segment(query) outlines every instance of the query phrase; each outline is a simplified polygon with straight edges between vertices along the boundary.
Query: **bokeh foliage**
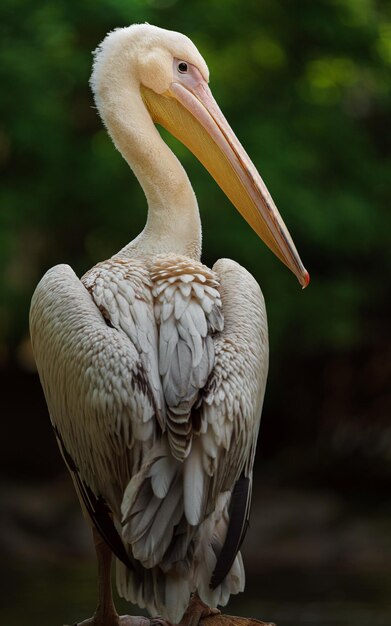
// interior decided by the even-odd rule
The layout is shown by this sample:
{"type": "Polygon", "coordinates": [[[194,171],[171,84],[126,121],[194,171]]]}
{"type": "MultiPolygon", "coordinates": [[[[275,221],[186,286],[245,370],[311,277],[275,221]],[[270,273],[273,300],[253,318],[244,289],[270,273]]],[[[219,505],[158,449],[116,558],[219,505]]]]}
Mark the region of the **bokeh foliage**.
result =
{"type": "Polygon", "coordinates": [[[391,18],[390,5],[369,0],[223,0],[176,1],[172,0],[2,0],[0,11],[0,82],[1,86],[0,159],[2,168],[0,249],[1,275],[0,339],[3,356],[27,334],[27,312],[32,290],[44,271],[53,264],[66,261],[80,274],[94,263],[114,253],[143,228],[146,209],[142,192],[120,155],[114,149],[96,113],[88,85],[92,51],[108,30],[135,22],[148,22],[187,33],[196,43],[210,66],[213,93],[266,181],[312,276],[312,285],[302,293],[293,277],[263,246],[195,159],[180,145],[169,139],[189,173],[199,200],[204,228],[204,261],[210,265],[220,256],[231,256],[246,266],[259,280],[268,304],[273,354],[294,353],[310,354],[357,349],[383,341],[389,313],[385,273],[390,263],[390,200],[391,18]]]}

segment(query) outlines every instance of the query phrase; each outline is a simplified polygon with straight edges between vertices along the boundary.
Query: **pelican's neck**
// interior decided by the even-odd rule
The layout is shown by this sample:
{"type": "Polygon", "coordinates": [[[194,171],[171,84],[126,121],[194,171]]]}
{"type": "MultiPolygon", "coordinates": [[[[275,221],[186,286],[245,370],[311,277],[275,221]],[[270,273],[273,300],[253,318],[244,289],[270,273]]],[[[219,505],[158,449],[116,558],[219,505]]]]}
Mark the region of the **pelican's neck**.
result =
{"type": "Polygon", "coordinates": [[[199,259],[201,250],[201,226],[197,201],[186,172],[176,157],[161,138],[141,97],[139,84],[127,72],[123,77],[114,75],[110,81],[108,89],[103,89],[96,99],[100,113],[117,148],[124,157],[138,179],[145,193],[148,204],[148,215],[145,227],[138,237],[121,250],[122,254],[131,255],[135,253],[154,254],[173,252],[199,259]]]}

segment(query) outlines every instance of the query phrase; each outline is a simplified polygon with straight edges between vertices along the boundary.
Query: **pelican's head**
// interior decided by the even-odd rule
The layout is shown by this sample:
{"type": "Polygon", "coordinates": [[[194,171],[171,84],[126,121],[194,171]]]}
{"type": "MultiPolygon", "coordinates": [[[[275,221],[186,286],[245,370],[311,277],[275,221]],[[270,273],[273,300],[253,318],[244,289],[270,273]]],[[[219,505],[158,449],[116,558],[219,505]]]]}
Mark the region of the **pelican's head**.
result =
{"type": "Polygon", "coordinates": [[[146,24],[116,30],[108,35],[98,50],[91,82],[95,95],[99,100],[99,69],[115,54],[118,60],[120,50],[123,67],[130,61],[132,68],[132,77],[137,80],[143,100],[154,122],[160,124],[190,149],[210,173],[233,204],[263,241],[296,276],[303,287],[309,284],[309,275],[302,263],[288,231],[261,177],[224,117],[209,88],[209,72],[206,63],[191,40],[182,34],[146,24]]]}

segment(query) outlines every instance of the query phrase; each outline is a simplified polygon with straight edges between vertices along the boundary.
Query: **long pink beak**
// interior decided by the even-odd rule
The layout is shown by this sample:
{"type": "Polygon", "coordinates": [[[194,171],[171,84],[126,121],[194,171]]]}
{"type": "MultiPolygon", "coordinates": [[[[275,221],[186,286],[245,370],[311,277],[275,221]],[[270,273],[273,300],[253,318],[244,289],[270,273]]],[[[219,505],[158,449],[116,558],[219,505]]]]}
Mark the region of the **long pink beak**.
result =
{"type": "Polygon", "coordinates": [[[207,82],[196,67],[186,62],[186,73],[179,71],[182,63],[174,58],[174,79],[168,90],[162,94],[158,94],[147,88],[142,87],[142,96],[155,122],[160,124],[189,148],[207,169],[234,205],[258,235],[285,265],[295,274],[303,288],[309,284],[309,275],[302,263],[288,230],[261,177],[232,130],[213,97],[207,82]]]}

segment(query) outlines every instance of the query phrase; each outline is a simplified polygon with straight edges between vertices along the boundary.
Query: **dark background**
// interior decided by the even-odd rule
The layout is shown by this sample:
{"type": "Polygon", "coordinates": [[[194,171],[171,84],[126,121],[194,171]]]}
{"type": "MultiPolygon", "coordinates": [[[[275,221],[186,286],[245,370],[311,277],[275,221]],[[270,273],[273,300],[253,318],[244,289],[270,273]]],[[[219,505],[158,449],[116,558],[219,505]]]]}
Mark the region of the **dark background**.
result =
{"type": "Polygon", "coordinates": [[[2,471],[0,486],[1,622],[6,626],[48,626],[89,616],[96,596],[90,541],[52,435],[28,340],[28,307],[34,287],[46,269],[57,263],[68,262],[79,275],[98,261],[110,256],[141,231],[146,217],[145,200],[137,182],[107,136],[96,113],[88,85],[92,51],[111,28],[144,21],[183,32],[192,38],[210,66],[212,91],[234,129],[263,176],[291,232],[312,279],[309,288],[302,292],[295,279],[256,237],[202,167],[181,145],[166,137],[186,167],[198,197],[204,229],[203,260],[210,267],[220,256],[235,258],[252,272],[262,287],[268,308],[271,351],[270,372],[258,450],[252,525],[244,548],[249,588],[228,610],[274,620],[280,625],[391,624],[391,507],[389,499],[391,467],[390,391],[391,358],[389,282],[390,278],[391,4],[372,0],[223,0],[182,2],[173,0],[40,0],[2,0],[0,11],[0,164],[3,172],[0,199],[0,371],[2,410],[0,447],[2,471]]]}

